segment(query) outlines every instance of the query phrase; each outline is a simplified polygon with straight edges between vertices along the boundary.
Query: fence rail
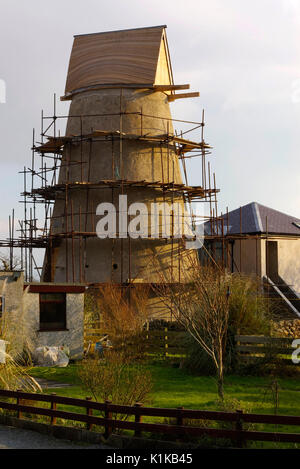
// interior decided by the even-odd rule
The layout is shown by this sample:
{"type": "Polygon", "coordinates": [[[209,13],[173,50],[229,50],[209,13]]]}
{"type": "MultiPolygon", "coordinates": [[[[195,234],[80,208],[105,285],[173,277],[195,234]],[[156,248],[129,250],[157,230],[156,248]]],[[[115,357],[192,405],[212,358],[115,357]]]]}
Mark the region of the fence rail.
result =
{"type": "MultiPolygon", "coordinates": [[[[189,335],[185,332],[177,331],[165,329],[161,330],[145,330],[141,332],[141,340],[143,340],[143,346],[146,351],[151,354],[158,354],[166,357],[170,355],[180,355],[184,356],[186,353],[186,337],[189,335]]],[[[103,329],[86,327],[84,332],[85,348],[87,349],[89,344],[94,344],[100,340],[103,335],[103,329]]]]}
{"type": "MultiPolygon", "coordinates": [[[[295,349],[291,346],[294,338],[239,335],[235,335],[236,350],[241,360],[250,361],[254,359],[265,358],[266,356],[274,358],[279,361],[291,364],[291,359],[286,357],[292,355],[295,349]]],[[[183,331],[169,330],[166,328],[163,330],[144,330],[141,334],[141,340],[143,340],[143,348],[147,353],[166,357],[171,357],[176,355],[182,357],[186,356],[187,350],[187,341],[188,333],[183,331]]],[[[85,329],[85,345],[87,349],[88,343],[95,343],[101,338],[101,329],[85,329]]]]}
{"type": "MultiPolygon", "coordinates": [[[[285,362],[290,362],[290,359],[279,355],[292,355],[294,349],[291,345],[294,338],[288,338],[273,337],[259,336],[236,335],[235,338],[236,346],[236,350],[242,360],[246,360],[273,355],[278,360],[285,362]]],[[[144,330],[141,334],[141,340],[143,340],[143,347],[146,352],[151,354],[160,355],[165,357],[177,355],[185,357],[187,350],[187,341],[188,333],[183,331],[169,330],[166,328],[163,330],[144,330]]],[[[101,338],[101,329],[89,329],[85,328],[85,341],[86,349],[88,343],[95,343],[101,338]]]]}
{"type": "Polygon", "coordinates": [[[294,338],[289,338],[257,336],[235,335],[236,349],[239,354],[239,357],[246,360],[263,358],[267,356],[275,358],[280,361],[292,364],[291,359],[282,356],[282,355],[291,356],[295,349],[292,345],[294,338]]]}
{"type": "Polygon", "coordinates": [[[116,405],[108,401],[100,403],[91,400],[91,398],[81,399],[58,396],[54,394],[49,395],[29,393],[21,391],[14,391],[0,390],[0,398],[15,399],[17,402],[0,401],[0,409],[16,412],[19,419],[24,418],[24,413],[49,417],[49,423],[55,426],[58,418],[76,422],[85,423],[87,429],[92,430],[93,426],[104,427],[104,437],[108,438],[115,429],[133,430],[135,436],[140,437],[142,432],[158,434],[172,435],[179,439],[186,437],[200,437],[204,435],[214,438],[223,438],[231,440],[239,447],[243,447],[248,440],[256,441],[285,442],[300,443],[300,433],[271,432],[261,431],[250,431],[245,429],[244,424],[249,423],[294,426],[300,427],[300,416],[288,416],[253,414],[248,414],[241,411],[231,412],[225,412],[194,410],[179,408],[175,409],[144,407],[138,403],[134,406],[116,405]],[[232,429],[209,428],[199,425],[188,426],[187,419],[197,420],[231,422],[232,429]],[[174,419],[174,424],[142,422],[143,416],[152,417],[161,417],[174,419]],[[58,405],[78,407],[83,409],[83,413],[72,412],[58,409],[58,405]],[[28,405],[29,403],[41,402],[49,404],[49,408],[28,405]],[[134,417],[134,421],[124,420],[128,416],[134,417]],[[103,413],[100,415],[92,415],[95,411],[103,413]]]}

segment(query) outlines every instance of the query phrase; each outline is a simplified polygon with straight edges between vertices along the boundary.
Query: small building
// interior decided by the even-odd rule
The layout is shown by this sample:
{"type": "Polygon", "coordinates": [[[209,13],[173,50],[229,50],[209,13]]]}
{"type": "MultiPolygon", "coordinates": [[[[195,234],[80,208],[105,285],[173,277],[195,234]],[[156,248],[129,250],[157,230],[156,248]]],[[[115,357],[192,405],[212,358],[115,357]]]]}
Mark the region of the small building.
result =
{"type": "Polygon", "coordinates": [[[254,275],[262,279],[271,291],[285,302],[292,314],[300,317],[300,220],[297,218],[254,202],[253,202],[220,217],[216,223],[205,222],[205,239],[204,246],[200,251],[200,259],[203,264],[211,259],[219,263],[223,262],[228,271],[254,275]]]}
{"type": "Polygon", "coordinates": [[[10,329],[14,331],[16,337],[26,334],[26,338],[32,349],[42,346],[65,346],[70,349],[70,359],[78,359],[83,357],[84,335],[84,298],[85,286],[80,284],[28,283],[24,282],[23,272],[0,272],[0,292],[2,328],[5,322],[10,329]]]}

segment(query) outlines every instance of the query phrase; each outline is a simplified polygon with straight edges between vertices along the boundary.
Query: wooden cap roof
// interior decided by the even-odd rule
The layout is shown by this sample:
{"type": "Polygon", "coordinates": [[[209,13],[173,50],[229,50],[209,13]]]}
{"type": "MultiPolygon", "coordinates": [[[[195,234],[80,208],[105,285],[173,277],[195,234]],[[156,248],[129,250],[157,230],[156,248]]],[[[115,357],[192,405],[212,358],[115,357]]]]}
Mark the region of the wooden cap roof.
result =
{"type": "Polygon", "coordinates": [[[65,93],[69,93],[92,86],[101,85],[116,85],[120,84],[141,85],[166,85],[173,84],[172,72],[165,29],[166,25],[151,27],[98,33],[75,36],[70,60],[65,93]]]}

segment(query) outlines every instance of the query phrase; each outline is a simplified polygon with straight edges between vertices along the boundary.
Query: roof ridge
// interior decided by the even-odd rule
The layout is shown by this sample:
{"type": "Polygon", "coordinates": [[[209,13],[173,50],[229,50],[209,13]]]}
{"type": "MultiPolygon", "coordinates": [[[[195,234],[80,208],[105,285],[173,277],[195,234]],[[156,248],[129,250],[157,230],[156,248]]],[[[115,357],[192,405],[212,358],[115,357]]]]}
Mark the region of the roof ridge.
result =
{"type": "Polygon", "coordinates": [[[300,220],[300,219],[294,216],[281,211],[265,205],[258,203],[256,203],[258,207],[262,207],[266,209],[280,214],[293,219],[296,220],[300,220]]]}
{"type": "Polygon", "coordinates": [[[251,204],[253,209],[254,215],[255,227],[256,225],[257,232],[263,232],[263,227],[260,213],[258,205],[260,205],[256,202],[252,202],[252,204],[251,204]]]}
{"type": "Polygon", "coordinates": [[[156,26],[150,26],[146,27],[132,28],[116,30],[103,31],[91,33],[86,33],[74,35],[73,37],[88,36],[102,34],[114,33],[132,31],[143,30],[147,29],[162,28],[167,28],[167,25],[158,25],[156,26]]]}

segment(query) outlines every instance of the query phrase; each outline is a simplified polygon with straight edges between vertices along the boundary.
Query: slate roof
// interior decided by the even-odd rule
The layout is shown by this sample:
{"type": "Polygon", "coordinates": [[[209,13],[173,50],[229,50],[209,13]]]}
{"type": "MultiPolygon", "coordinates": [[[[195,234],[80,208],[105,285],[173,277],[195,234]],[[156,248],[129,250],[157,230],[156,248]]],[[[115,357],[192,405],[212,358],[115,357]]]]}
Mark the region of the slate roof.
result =
{"type": "MultiPolygon", "coordinates": [[[[256,202],[252,202],[242,207],[234,210],[229,213],[229,228],[227,233],[227,215],[223,215],[224,221],[224,234],[247,234],[256,234],[268,232],[270,234],[287,235],[300,236],[300,219],[262,205],[256,202]]],[[[206,223],[205,231],[208,235],[210,232],[210,223],[206,223]]],[[[220,229],[218,233],[222,233],[220,229]]]]}

